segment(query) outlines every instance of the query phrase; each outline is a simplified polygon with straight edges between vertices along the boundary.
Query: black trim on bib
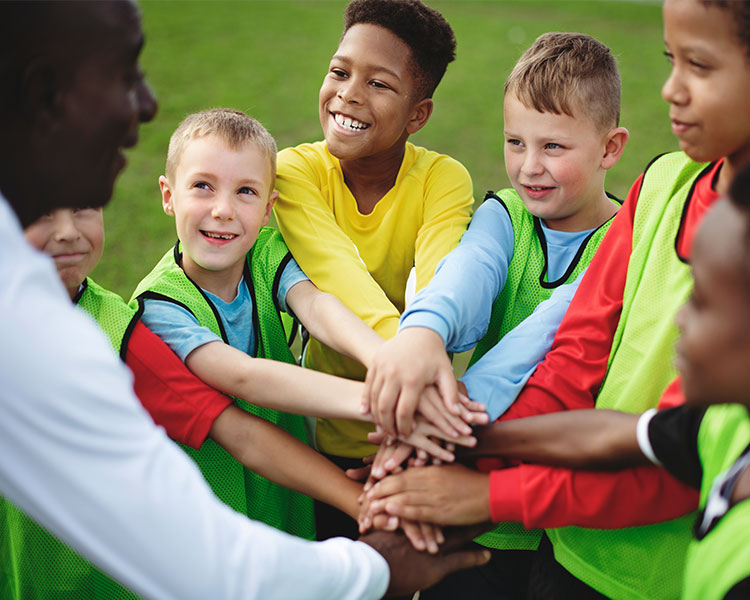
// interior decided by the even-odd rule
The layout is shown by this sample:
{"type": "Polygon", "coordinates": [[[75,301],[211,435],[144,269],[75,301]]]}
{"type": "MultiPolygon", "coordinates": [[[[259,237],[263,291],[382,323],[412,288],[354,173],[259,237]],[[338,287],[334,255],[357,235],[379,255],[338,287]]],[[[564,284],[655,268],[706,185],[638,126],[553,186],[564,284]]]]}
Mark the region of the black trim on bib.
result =
{"type": "Polygon", "coordinates": [[[703,169],[693,182],[684,203],[679,225],[675,236],[674,245],[675,252],[679,260],[685,264],[689,264],[689,257],[686,257],[680,254],[679,249],[679,244],[683,230],[684,225],[686,221],[687,215],[694,193],[696,186],[710,170],[714,168],[717,162],[712,162],[703,169]]]}

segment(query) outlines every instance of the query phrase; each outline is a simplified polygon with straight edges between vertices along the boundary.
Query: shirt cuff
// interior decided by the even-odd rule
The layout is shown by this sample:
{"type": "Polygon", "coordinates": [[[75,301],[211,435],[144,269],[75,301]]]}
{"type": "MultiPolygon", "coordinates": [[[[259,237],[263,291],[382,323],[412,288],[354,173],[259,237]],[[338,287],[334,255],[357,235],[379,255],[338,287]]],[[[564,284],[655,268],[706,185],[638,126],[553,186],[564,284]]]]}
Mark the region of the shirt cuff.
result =
{"type": "Polygon", "coordinates": [[[492,471],[490,475],[490,515],[493,522],[509,521],[523,523],[523,510],[521,489],[522,483],[520,468],[516,467],[492,471]]]}
{"type": "Polygon", "coordinates": [[[643,413],[638,420],[636,431],[638,445],[642,453],[655,465],[662,467],[663,465],[654,452],[649,435],[649,425],[654,416],[657,414],[657,410],[652,408],[643,413]]]}
{"type": "Polygon", "coordinates": [[[400,321],[398,332],[410,327],[422,327],[430,329],[438,333],[447,347],[447,339],[449,331],[449,327],[443,318],[433,313],[421,311],[409,313],[400,321]]]}

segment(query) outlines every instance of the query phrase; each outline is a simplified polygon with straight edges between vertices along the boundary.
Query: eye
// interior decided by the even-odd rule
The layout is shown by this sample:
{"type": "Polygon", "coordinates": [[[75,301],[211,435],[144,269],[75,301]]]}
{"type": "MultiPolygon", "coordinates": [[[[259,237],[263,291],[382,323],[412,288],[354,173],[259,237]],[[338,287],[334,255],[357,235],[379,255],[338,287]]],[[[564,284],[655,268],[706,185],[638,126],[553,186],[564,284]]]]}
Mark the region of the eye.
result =
{"type": "Polygon", "coordinates": [[[506,144],[513,146],[519,147],[523,147],[523,143],[519,140],[514,138],[509,138],[507,139],[506,140],[506,144]]]}
{"type": "Polygon", "coordinates": [[[563,146],[557,143],[551,142],[545,144],[545,149],[552,150],[560,150],[564,148],[563,146]]]}
{"type": "Polygon", "coordinates": [[[674,64],[674,56],[671,52],[667,51],[664,51],[664,55],[667,59],[670,64],[674,64]]]}
{"type": "Polygon", "coordinates": [[[704,63],[691,59],[690,61],[689,59],[689,64],[695,69],[701,71],[705,71],[710,69],[710,66],[704,63]]]}
{"type": "Polygon", "coordinates": [[[210,190],[210,187],[206,182],[200,181],[194,183],[192,187],[200,189],[209,190],[210,190]]]}
{"type": "Polygon", "coordinates": [[[239,188],[238,193],[241,194],[257,195],[257,191],[252,188],[246,186],[242,186],[244,187],[239,188]]]}
{"type": "Polygon", "coordinates": [[[374,80],[370,82],[370,85],[376,88],[381,89],[390,89],[390,86],[382,82],[375,80],[374,80]]]}
{"type": "Polygon", "coordinates": [[[344,79],[348,77],[348,75],[345,71],[341,69],[336,67],[332,67],[330,70],[330,74],[337,78],[339,78],[344,79]]]}

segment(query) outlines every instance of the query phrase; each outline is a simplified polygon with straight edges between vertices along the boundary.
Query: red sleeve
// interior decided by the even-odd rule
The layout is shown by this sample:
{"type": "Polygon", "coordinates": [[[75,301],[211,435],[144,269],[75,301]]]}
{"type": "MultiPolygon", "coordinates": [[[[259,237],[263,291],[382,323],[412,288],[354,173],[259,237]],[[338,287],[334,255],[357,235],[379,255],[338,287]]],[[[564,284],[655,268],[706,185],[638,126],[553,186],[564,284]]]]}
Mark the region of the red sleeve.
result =
{"type": "Polygon", "coordinates": [[[632,187],[624,204],[612,223],[576,292],[555,336],[552,348],[525,386],[515,401],[500,419],[504,420],[571,409],[593,408],[596,395],[605,376],[610,350],[621,312],[624,288],[632,245],[633,219],[642,177],[632,187]]]}
{"type": "Polygon", "coordinates": [[[184,364],[163,341],[139,321],[133,330],[127,347],[126,363],[134,374],[134,392],[157,424],[163,426],[171,439],[197,449],[206,439],[215,420],[232,402],[231,398],[209,386],[190,372],[184,364]]]}
{"type": "MultiPolygon", "coordinates": [[[[591,528],[609,529],[650,524],[673,519],[697,510],[699,497],[698,491],[680,482],[661,468],[652,466],[637,467],[614,472],[581,471],[535,465],[522,465],[517,467],[490,472],[490,510],[493,521],[519,521],[529,528],[539,527],[548,528],[573,525],[591,528]]],[[[665,408],[682,404],[684,400],[678,377],[663,393],[658,407],[665,408]]]]}

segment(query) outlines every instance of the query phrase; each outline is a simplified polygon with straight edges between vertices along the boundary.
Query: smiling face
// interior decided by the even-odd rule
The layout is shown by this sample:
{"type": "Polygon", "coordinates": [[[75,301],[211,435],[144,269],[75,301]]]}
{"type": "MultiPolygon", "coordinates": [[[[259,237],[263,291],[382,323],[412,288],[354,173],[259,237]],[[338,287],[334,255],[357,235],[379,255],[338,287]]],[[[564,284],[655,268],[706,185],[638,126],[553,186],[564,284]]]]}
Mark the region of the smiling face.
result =
{"type": "Polygon", "coordinates": [[[748,252],[747,231],[747,219],[728,200],[719,200],[705,218],[694,240],[692,266],[694,290],[689,300],[678,313],[677,322],[681,335],[676,347],[677,353],[676,365],[682,375],[686,401],[693,404],[709,404],[731,402],[742,402],[750,407],[750,298],[745,254],[748,252]]]}
{"type": "Polygon", "coordinates": [[[662,96],[671,104],[669,113],[673,132],[678,138],[682,149],[696,161],[714,161],[726,155],[730,164],[739,165],[750,162],[750,63],[745,47],[738,41],[730,12],[717,7],[706,6],[695,0],[665,0],[663,11],[666,52],[672,66],[672,71],[662,90],[662,96]]]}
{"type": "MultiPolygon", "coordinates": [[[[597,227],[614,213],[614,207],[603,192],[603,183],[606,170],[616,162],[609,157],[607,148],[612,132],[602,132],[591,120],[548,112],[541,112],[526,106],[512,93],[507,93],[504,102],[504,154],[506,170],[513,186],[529,212],[543,219],[549,228],[570,231],[578,231],[597,227]]],[[[616,128],[623,131],[626,140],[628,134],[623,128],[616,128]]]]}
{"type": "Polygon", "coordinates": [[[277,195],[274,190],[269,157],[253,143],[246,143],[237,149],[232,149],[218,136],[211,134],[188,141],[171,182],[165,177],[160,178],[164,212],[175,217],[178,237],[182,243],[184,270],[198,285],[225,298],[225,288],[235,292],[243,271],[245,257],[257,238],[260,227],[268,223],[271,209],[277,195]]]}
{"type": "Polygon", "coordinates": [[[97,264],[102,254],[104,239],[102,208],[67,209],[63,207],[41,217],[25,229],[25,237],[31,245],[53,258],[57,271],[71,298],[74,298],[81,284],[97,264]]]}
{"type": "Polygon", "coordinates": [[[321,124],[329,152],[341,160],[353,160],[403,152],[403,145],[408,136],[422,127],[431,113],[432,100],[414,97],[415,84],[410,49],[407,44],[387,29],[373,24],[356,24],[346,31],[331,62],[319,94],[319,110],[321,124]]]}

